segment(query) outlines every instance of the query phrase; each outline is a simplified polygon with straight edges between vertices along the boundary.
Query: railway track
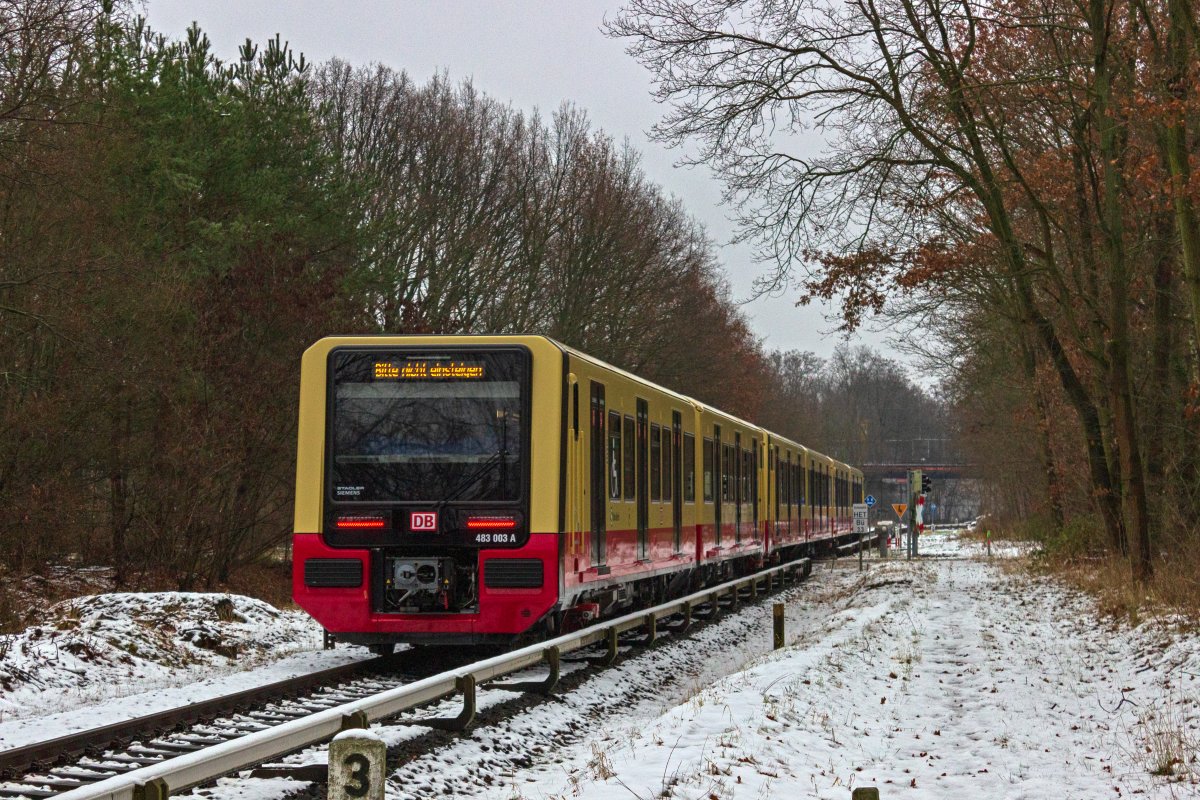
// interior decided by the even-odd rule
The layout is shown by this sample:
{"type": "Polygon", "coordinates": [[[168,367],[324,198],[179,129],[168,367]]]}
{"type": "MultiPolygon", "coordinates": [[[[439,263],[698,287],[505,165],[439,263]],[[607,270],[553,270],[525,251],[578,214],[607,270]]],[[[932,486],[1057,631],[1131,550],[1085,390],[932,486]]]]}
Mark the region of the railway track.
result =
{"type": "Polygon", "coordinates": [[[339,705],[352,702],[470,661],[471,657],[461,650],[440,652],[431,662],[429,654],[404,651],[390,657],[378,657],[302,675],[246,690],[27,745],[0,751],[0,798],[46,798],[94,782],[232,740],[339,705]]]}
{"type": "Polygon", "coordinates": [[[259,766],[259,775],[289,775],[320,781],[324,776],[310,766],[300,770],[277,764],[280,758],[326,740],[345,727],[362,727],[455,696],[462,696],[462,710],[455,717],[409,721],[435,729],[463,730],[475,721],[477,686],[533,668],[545,670],[537,679],[491,685],[508,691],[550,693],[561,679],[563,655],[601,666],[613,664],[624,646],[653,644],[665,631],[680,635],[698,618],[703,620],[806,576],[812,567],[808,559],[800,559],[686,597],[541,643],[471,664],[465,650],[431,651],[424,648],[348,665],[44,742],[0,752],[0,799],[147,800],[194,788],[227,774],[259,766]]]}

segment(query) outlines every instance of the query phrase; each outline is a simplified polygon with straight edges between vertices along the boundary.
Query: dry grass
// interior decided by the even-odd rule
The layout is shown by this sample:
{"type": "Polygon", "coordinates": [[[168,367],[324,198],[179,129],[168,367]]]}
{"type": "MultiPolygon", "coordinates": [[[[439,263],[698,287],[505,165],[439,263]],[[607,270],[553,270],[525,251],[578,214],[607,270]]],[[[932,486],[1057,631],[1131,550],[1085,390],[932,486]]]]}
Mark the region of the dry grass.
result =
{"type": "Polygon", "coordinates": [[[1095,597],[1102,612],[1107,615],[1127,620],[1134,625],[1151,616],[1175,613],[1200,625],[1200,560],[1162,557],[1155,562],[1153,578],[1144,586],[1135,580],[1130,562],[1124,559],[1104,556],[1061,558],[1051,557],[1039,561],[1037,570],[1057,576],[1070,585],[1095,597]]]}
{"type": "Polygon", "coordinates": [[[292,598],[291,567],[291,560],[244,567],[225,585],[221,586],[219,590],[253,597],[264,601],[282,610],[295,608],[292,598]]]}
{"type": "MultiPolygon", "coordinates": [[[[9,572],[0,564],[0,634],[17,632],[44,619],[49,608],[58,602],[81,596],[119,591],[166,591],[178,588],[175,582],[167,575],[139,575],[123,588],[115,586],[112,568],[67,564],[47,567],[37,573],[21,575],[9,572]]],[[[262,565],[245,567],[228,583],[214,587],[212,591],[239,594],[263,600],[280,609],[295,608],[291,596],[291,566],[289,562],[275,561],[262,565]]]]}

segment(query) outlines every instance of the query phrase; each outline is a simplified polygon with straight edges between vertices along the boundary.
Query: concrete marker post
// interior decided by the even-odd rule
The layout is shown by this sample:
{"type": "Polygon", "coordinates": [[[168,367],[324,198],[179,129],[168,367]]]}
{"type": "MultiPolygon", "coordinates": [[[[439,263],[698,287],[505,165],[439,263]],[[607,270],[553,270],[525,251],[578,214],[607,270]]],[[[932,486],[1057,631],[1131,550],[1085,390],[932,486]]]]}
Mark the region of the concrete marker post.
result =
{"type": "Polygon", "coordinates": [[[851,800],[880,800],[880,793],[878,787],[860,787],[852,790],[852,795],[851,800]]]}
{"type": "Polygon", "coordinates": [[[377,734],[365,729],[350,729],[335,735],[329,747],[327,800],[385,800],[386,744],[377,734]]]}

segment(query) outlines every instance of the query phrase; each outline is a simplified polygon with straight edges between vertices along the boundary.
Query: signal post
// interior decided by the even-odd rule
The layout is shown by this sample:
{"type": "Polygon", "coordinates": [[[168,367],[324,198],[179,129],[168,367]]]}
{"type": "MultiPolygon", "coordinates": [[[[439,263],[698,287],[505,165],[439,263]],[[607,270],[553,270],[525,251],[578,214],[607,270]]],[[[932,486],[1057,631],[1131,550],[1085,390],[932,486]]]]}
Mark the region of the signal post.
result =
{"type": "Polygon", "coordinates": [[[908,486],[910,498],[909,510],[910,510],[908,559],[919,556],[918,541],[920,530],[922,526],[922,507],[924,498],[921,494],[922,482],[922,470],[911,470],[908,475],[908,486]]]}
{"type": "Polygon", "coordinates": [[[908,558],[918,557],[918,539],[924,528],[923,517],[925,500],[932,487],[931,477],[923,475],[922,470],[911,470],[908,474],[908,485],[911,502],[909,506],[910,512],[908,558]]]}

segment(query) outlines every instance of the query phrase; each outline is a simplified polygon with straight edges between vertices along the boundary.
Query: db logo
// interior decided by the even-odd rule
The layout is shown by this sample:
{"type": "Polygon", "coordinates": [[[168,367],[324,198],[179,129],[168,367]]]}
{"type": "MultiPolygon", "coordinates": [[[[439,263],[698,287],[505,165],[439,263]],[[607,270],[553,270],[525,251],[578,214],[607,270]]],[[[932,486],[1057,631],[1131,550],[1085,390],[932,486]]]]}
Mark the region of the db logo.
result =
{"type": "Polygon", "coordinates": [[[437,512],[412,512],[410,516],[410,530],[415,531],[436,532],[438,528],[438,516],[437,512]]]}

